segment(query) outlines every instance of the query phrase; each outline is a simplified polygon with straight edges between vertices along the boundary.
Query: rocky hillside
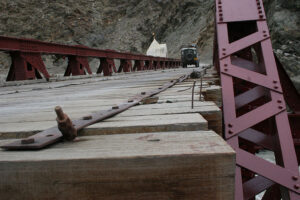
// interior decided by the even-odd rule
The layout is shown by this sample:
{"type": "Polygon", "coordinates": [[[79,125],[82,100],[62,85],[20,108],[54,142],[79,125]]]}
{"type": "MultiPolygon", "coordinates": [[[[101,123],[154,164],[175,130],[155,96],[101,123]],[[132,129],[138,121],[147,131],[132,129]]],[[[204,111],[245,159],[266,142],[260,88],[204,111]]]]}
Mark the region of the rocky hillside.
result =
{"type": "MultiPolygon", "coordinates": [[[[157,36],[157,40],[168,44],[169,55],[173,57],[179,57],[179,49],[182,44],[193,43],[198,43],[201,61],[208,63],[211,62],[213,41],[214,21],[214,0],[109,0],[101,0],[97,1],[89,0],[73,0],[57,1],[35,0],[1,0],[0,5],[0,35],[34,38],[45,41],[65,43],[68,44],[78,44],[105,49],[113,49],[123,51],[139,52],[145,53],[152,40],[152,33],[155,32],[157,36]]],[[[264,0],[267,13],[275,51],[287,68],[288,73],[295,79],[300,79],[300,44],[299,40],[300,34],[299,30],[300,0],[264,0]]],[[[0,69],[8,68],[9,62],[5,56],[1,54],[0,65],[0,69]]]]}

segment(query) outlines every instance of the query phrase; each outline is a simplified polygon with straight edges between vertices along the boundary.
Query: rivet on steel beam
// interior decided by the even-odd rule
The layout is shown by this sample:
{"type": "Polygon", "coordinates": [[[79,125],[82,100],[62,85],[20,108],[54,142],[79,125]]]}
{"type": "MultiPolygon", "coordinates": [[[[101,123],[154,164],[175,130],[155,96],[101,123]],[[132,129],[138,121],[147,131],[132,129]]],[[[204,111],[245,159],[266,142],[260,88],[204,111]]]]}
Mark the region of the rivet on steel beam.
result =
{"type": "Polygon", "coordinates": [[[113,106],[112,109],[119,109],[119,106],[113,106]]]}
{"type": "Polygon", "coordinates": [[[145,92],[141,92],[141,95],[145,95],[147,93],[145,92]]]}
{"type": "Polygon", "coordinates": [[[229,134],[233,134],[233,133],[230,129],[228,132],[229,134]]]}
{"type": "Polygon", "coordinates": [[[275,80],[272,82],[275,84],[278,82],[275,80]]]}
{"type": "Polygon", "coordinates": [[[292,178],[295,182],[296,181],[298,180],[298,176],[292,176],[292,178]]]}
{"type": "Polygon", "coordinates": [[[229,127],[231,127],[229,128],[233,127],[233,125],[229,123],[228,126],[229,127]]]}
{"type": "Polygon", "coordinates": [[[261,9],[261,6],[258,6],[258,9],[261,9]]]}
{"type": "Polygon", "coordinates": [[[277,103],[282,103],[282,101],[281,100],[277,100],[277,103]]]}
{"type": "Polygon", "coordinates": [[[260,9],[258,13],[261,14],[262,12],[260,9]]]}
{"type": "Polygon", "coordinates": [[[279,109],[283,109],[283,107],[282,106],[278,106],[279,109]]]}
{"type": "Polygon", "coordinates": [[[278,89],[278,86],[274,86],[274,89],[278,89]]]}
{"type": "Polygon", "coordinates": [[[222,9],[219,9],[219,12],[222,12],[222,9]]]}
{"type": "Polygon", "coordinates": [[[224,71],[228,71],[228,69],[224,69],[224,71]]]}
{"type": "Polygon", "coordinates": [[[265,34],[262,36],[266,37],[269,35],[265,34]]]}
{"type": "Polygon", "coordinates": [[[224,57],[226,54],[227,53],[223,53],[224,57]]]}
{"type": "Polygon", "coordinates": [[[258,16],[261,18],[263,18],[263,15],[258,16]]]}
{"type": "Polygon", "coordinates": [[[218,4],[222,4],[221,0],[220,2],[219,0],[218,4]]]}
{"type": "Polygon", "coordinates": [[[295,189],[299,189],[300,187],[300,185],[299,184],[295,184],[294,187],[295,189]]]}
{"type": "Polygon", "coordinates": [[[21,140],[21,144],[31,144],[35,142],[34,138],[29,138],[27,139],[23,139],[21,140]]]}
{"type": "Polygon", "coordinates": [[[90,115],[86,116],[85,116],[81,119],[85,120],[89,120],[92,119],[92,116],[90,115]]]}
{"type": "Polygon", "coordinates": [[[223,51],[226,51],[226,48],[222,48],[223,51]]]}
{"type": "Polygon", "coordinates": [[[219,20],[222,21],[223,21],[223,18],[221,16],[219,20]]]}
{"type": "Polygon", "coordinates": [[[229,66],[227,65],[229,64],[224,64],[225,67],[229,66]]]}
{"type": "Polygon", "coordinates": [[[133,101],[131,98],[129,101],[128,99],[128,103],[132,103],[133,101]]]}
{"type": "Polygon", "coordinates": [[[160,88],[162,87],[158,88],[160,90],[163,88],[160,88]]]}
{"type": "Polygon", "coordinates": [[[265,29],[263,32],[264,33],[266,33],[265,29]]]}

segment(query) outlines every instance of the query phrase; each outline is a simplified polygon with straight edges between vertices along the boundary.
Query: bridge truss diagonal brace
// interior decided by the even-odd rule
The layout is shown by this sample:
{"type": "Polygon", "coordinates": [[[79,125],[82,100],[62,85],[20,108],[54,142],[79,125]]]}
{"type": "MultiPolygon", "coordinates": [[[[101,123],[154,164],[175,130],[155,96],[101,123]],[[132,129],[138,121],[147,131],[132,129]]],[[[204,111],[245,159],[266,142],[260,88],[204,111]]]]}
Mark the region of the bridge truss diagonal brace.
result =
{"type": "Polygon", "coordinates": [[[142,60],[135,60],[134,63],[133,71],[137,71],[135,70],[139,71],[144,70],[144,61],[142,60]]]}
{"type": "Polygon", "coordinates": [[[100,58],[100,64],[98,70],[97,69],[97,74],[101,74],[103,71],[103,75],[106,76],[111,76],[113,72],[117,73],[116,67],[115,66],[114,59],[108,58],[100,58]]]}
{"type": "Polygon", "coordinates": [[[120,61],[120,65],[118,71],[118,73],[123,72],[121,71],[125,72],[129,72],[133,70],[132,67],[132,61],[130,60],[125,59],[121,59],[120,61]]]}
{"type": "Polygon", "coordinates": [[[6,81],[12,81],[21,80],[36,79],[36,78],[40,79],[43,77],[39,74],[42,73],[44,77],[45,78],[49,80],[50,76],[45,66],[41,56],[39,53],[18,52],[11,52],[12,63],[7,77],[6,81]]]}
{"type": "Polygon", "coordinates": [[[68,66],[65,72],[64,76],[70,76],[71,74],[75,76],[78,75],[85,75],[87,71],[88,74],[92,74],[92,72],[89,66],[89,64],[87,58],[88,57],[78,56],[68,56],[68,66]]]}
{"type": "Polygon", "coordinates": [[[228,1],[224,0],[216,0],[216,43],[214,51],[215,65],[220,74],[222,88],[223,100],[224,136],[227,141],[237,153],[236,173],[236,187],[235,196],[236,200],[247,199],[253,198],[265,188],[267,191],[264,199],[269,200],[279,198],[272,195],[270,191],[279,186],[280,188],[280,194],[283,199],[289,199],[293,200],[300,199],[300,179],[297,159],[289,123],[286,110],[285,102],[273,52],[264,10],[262,0],[232,0],[228,1]],[[258,157],[253,153],[256,146],[266,146],[275,153],[276,165],[258,157]],[[268,184],[263,187],[258,184],[251,184],[258,181],[257,175],[268,184]],[[256,87],[260,88],[257,98],[250,96],[256,87]],[[248,27],[244,25],[249,22],[255,25],[256,31],[253,33],[253,27],[248,27]],[[241,60],[246,58],[247,62],[240,62],[241,64],[234,64],[234,60],[241,60]],[[258,58],[263,58],[255,61],[252,55],[254,50],[258,58]],[[263,124],[268,131],[260,131],[260,124],[263,124]],[[243,139],[253,142],[245,145],[243,139]],[[251,68],[259,71],[251,70],[248,66],[256,66],[251,68]],[[243,32],[240,31],[240,26],[244,28],[243,32]],[[259,44],[260,50],[256,50],[259,44]],[[247,66],[243,65],[248,62],[247,66]]]}

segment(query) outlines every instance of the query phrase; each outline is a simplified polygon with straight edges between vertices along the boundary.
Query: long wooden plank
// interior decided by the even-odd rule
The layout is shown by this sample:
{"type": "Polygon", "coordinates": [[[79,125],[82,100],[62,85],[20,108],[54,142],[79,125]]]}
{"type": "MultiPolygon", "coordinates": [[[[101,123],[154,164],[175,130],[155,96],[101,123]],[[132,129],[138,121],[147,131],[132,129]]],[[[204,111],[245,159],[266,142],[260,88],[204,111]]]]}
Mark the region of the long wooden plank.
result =
{"type": "Polygon", "coordinates": [[[168,199],[213,199],[217,200],[234,198],[234,170],[235,156],[234,152],[221,138],[211,131],[199,131],[193,132],[148,133],[123,135],[91,136],[80,138],[77,142],[67,143],[61,143],[41,151],[35,151],[7,152],[0,150],[0,196],[4,199],[106,199],[155,199],[159,200],[168,199]]]}
{"type": "MultiPolygon", "coordinates": [[[[117,134],[126,133],[147,132],[172,131],[185,131],[204,130],[208,130],[207,121],[200,115],[195,113],[193,114],[181,114],[143,116],[131,116],[116,118],[116,117],[105,120],[102,122],[95,124],[84,129],[80,134],[83,135],[106,134],[117,134]]],[[[19,122],[7,123],[1,124],[0,137],[1,139],[10,138],[21,138],[32,135],[35,133],[56,125],[56,121],[53,120],[49,121],[42,121],[38,120],[33,122],[19,122]]]]}

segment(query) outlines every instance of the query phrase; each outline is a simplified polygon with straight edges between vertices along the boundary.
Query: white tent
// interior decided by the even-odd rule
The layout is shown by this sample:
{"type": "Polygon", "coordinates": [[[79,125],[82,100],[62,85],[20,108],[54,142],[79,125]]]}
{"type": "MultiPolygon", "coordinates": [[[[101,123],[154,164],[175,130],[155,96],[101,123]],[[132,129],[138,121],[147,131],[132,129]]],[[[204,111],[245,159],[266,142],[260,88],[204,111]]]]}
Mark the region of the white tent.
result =
{"type": "Polygon", "coordinates": [[[167,54],[167,45],[165,44],[159,44],[154,38],[153,41],[149,47],[146,54],[152,56],[161,57],[165,57],[169,56],[167,54]]]}

